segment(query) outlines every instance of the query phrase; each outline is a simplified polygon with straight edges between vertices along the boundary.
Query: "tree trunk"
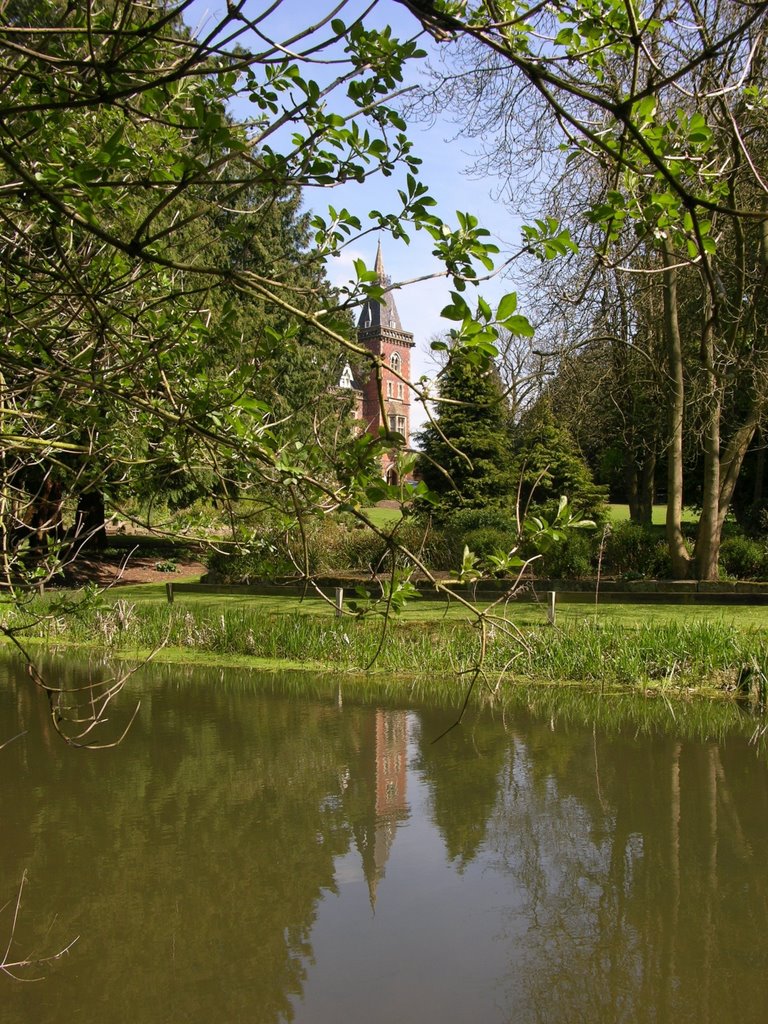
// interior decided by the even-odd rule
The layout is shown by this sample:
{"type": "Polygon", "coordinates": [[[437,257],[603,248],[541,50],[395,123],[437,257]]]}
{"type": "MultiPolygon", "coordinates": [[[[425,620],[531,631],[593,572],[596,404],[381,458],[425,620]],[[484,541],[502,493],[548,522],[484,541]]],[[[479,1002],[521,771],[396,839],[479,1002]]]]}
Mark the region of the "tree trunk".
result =
{"type": "Polygon", "coordinates": [[[30,529],[29,542],[30,550],[42,554],[47,552],[49,539],[60,540],[63,532],[62,517],[63,489],[61,483],[53,479],[49,471],[39,487],[30,499],[29,510],[29,525],[30,529]]]}
{"type": "Polygon", "coordinates": [[[648,453],[642,463],[639,485],[638,504],[638,522],[646,527],[652,525],[653,509],[655,494],[655,481],[656,459],[655,453],[648,453]]]}
{"type": "Polygon", "coordinates": [[[756,455],[755,474],[753,488],[752,505],[756,509],[763,505],[764,495],[765,473],[765,441],[761,435],[756,455]]]}
{"type": "Polygon", "coordinates": [[[720,515],[720,420],[722,408],[719,395],[712,393],[710,397],[710,407],[707,412],[707,422],[704,443],[704,476],[702,496],[702,509],[697,534],[695,552],[696,579],[711,581],[718,579],[718,563],[721,538],[722,521],[720,515]]]}
{"type": "Polygon", "coordinates": [[[667,356],[669,385],[668,418],[668,461],[666,534],[674,576],[678,578],[689,578],[692,562],[685,545],[682,530],[683,486],[683,435],[685,390],[684,386],[682,344],[678,318],[677,291],[677,272],[673,265],[675,261],[669,242],[665,240],[663,246],[664,269],[663,278],[664,331],[667,356]]]}
{"type": "Polygon", "coordinates": [[[630,518],[633,523],[644,526],[650,526],[652,522],[653,507],[655,494],[655,476],[656,458],[655,454],[649,453],[641,460],[628,462],[625,475],[630,518]]]}
{"type": "Polygon", "coordinates": [[[634,460],[627,459],[624,476],[627,499],[628,503],[630,520],[633,522],[639,522],[640,493],[638,468],[634,460]]]}
{"type": "Polygon", "coordinates": [[[94,490],[81,493],[78,498],[75,525],[75,545],[78,551],[90,549],[101,550],[106,546],[106,530],[104,497],[101,491],[94,490]]]}
{"type": "MultiPolygon", "coordinates": [[[[720,534],[729,509],[744,460],[758,428],[763,404],[753,403],[743,424],[733,434],[721,457],[719,507],[718,513],[720,534]]],[[[757,456],[765,455],[761,448],[757,456]]],[[[762,479],[759,486],[762,493],[762,479]]],[[[763,472],[761,466],[759,473],[763,472]]]]}
{"type": "Polygon", "coordinates": [[[722,405],[721,387],[714,372],[714,340],[715,330],[711,305],[707,300],[704,311],[705,320],[701,343],[701,361],[708,375],[709,392],[707,400],[703,450],[704,458],[704,468],[702,494],[702,510],[698,527],[695,551],[695,566],[697,580],[717,581],[719,553],[721,539],[720,496],[721,425],[722,405]]]}

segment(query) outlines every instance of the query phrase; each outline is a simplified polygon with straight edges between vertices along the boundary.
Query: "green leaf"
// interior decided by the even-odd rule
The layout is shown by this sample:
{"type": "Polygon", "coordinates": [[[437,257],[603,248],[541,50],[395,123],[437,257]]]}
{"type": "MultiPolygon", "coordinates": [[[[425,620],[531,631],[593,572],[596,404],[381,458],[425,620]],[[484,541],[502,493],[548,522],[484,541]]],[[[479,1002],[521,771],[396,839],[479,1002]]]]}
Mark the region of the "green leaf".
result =
{"type": "Polygon", "coordinates": [[[462,321],[471,316],[470,310],[465,298],[456,292],[451,292],[452,303],[446,306],[442,309],[440,314],[442,318],[454,321],[462,321]]]}
{"type": "Polygon", "coordinates": [[[517,315],[508,318],[502,322],[502,325],[514,335],[524,337],[533,337],[535,333],[534,329],[526,317],[521,315],[517,315]]]}
{"type": "Polygon", "coordinates": [[[517,308],[518,301],[516,292],[512,292],[504,296],[499,303],[496,316],[498,321],[506,321],[514,314],[517,308]]]}

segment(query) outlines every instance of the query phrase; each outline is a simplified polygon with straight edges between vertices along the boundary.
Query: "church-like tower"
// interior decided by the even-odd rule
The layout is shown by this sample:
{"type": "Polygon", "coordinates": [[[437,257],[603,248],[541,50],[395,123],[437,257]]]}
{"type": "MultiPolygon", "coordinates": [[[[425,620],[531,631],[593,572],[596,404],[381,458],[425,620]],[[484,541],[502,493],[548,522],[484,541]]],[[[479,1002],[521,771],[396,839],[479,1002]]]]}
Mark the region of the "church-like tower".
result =
{"type": "MultiPolygon", "coordinates": [[[[369,299],[363,307],[357,325],[358,342],[382,360],[381,399],[376,374],[372,373],[362,388],[362,418],[365,430],[377,436],[382,424],[382,403],[388,428],[403,435],[407,445],[410,445],[410,392],[409,385],[411,378],[410,354],[415,345],[413,334],[403,330],[392,292],[386,292],[381,302],[369,299]]],[[[387,288],[392,281],[385,275],[381,247],[379,242],[374,269],[380,286],[387,288]]],[[[383,469],[385,478],[392,483],[398,483],[391,459],[385,457],[383,469]]]]}

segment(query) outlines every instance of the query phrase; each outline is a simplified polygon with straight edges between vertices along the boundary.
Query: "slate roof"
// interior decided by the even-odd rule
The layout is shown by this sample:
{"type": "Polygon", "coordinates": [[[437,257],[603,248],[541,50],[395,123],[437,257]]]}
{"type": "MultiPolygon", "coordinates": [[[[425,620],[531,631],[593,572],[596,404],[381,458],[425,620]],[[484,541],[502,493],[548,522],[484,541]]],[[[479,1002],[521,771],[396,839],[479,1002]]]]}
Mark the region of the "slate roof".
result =
{"type": "MultiPolygon", "coordinates": [[[[393,292],[387,292],[383,297],[381,302],[369,299],[362,308],[357,325],[358,330],[378,330],[382,328],[387,328],[403,332],[398,311],[395,302],[393,292]]],[[[382,286],[386,287],[391,284],[391,278],[385,274],[381,246],[379,241],[374,269],[382,286]]]]}

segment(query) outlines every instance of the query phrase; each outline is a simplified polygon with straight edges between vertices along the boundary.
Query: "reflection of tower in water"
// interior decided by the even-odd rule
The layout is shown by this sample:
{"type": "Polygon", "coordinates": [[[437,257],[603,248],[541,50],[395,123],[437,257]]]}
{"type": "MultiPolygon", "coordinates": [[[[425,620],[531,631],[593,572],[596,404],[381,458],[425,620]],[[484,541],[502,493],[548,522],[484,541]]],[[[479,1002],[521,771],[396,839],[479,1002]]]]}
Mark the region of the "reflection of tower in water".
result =
{"type": "Polygon", "coordinates": [[[383,878],[398,824],[408,818],[409,812],[406,793],[407,743],[407,715],[405,711],[377,709],[372,719],[373,743],[364,745],[370,753],[360,764],[362,778],[358,781],[364,787],[365,800],[354,826],[356,844],[361,855],[363,870],[368,887],[371,906],[375,907],[378,883],[383,878]]]}

